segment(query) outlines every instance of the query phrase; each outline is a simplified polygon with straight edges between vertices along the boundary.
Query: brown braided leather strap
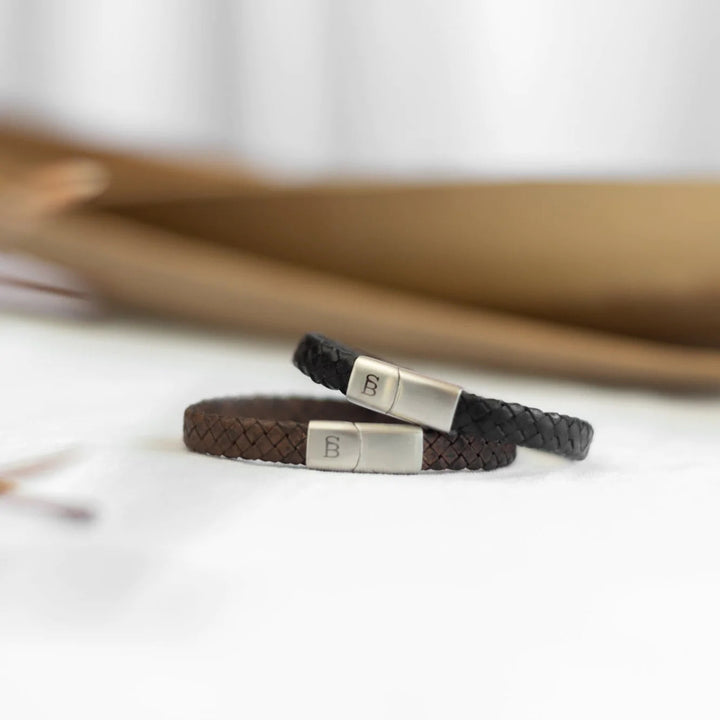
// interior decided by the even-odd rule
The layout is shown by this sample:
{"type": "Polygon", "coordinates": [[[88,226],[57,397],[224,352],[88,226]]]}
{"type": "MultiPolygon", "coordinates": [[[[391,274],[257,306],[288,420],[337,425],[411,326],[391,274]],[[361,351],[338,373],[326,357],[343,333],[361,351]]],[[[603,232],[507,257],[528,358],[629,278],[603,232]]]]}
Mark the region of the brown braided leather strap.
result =
{"type": "MultiPolygon", "coordinates": [[[[239,458],[305,465],[308,422],[312,420],[337,420],[355,422],[398,422],[393,419],[344,401],[294,397],[255,396],[205,400],[188,407],[184,414],[184,442],[189,449],[196,452],[229,458],[239,458]]],[[[486,441],[476,436],[468,436],[456,434],[447,435],[430,430],[424,430],[423,470],[492,470],[509,464],[515,459],[515,445],[486,441]]]]}
{"type": "MultiPolygon", "coordinates": [[[[593,428],[589,423],[576,417],[547,412],[517,404],[482,397],[463,391],[460,395],[453,420],[451,431],[466,435],[476,435],[493,442],[508,442],[521,446],[548,451],[576,460],[586,458],[593,436],[593,428]]],[[[295,365],[316,383],[346,393],[354,364],[361,353],[343,344],[316,333],[311,333],[303,337],[296,349],[293,359],[295,365]]]]}

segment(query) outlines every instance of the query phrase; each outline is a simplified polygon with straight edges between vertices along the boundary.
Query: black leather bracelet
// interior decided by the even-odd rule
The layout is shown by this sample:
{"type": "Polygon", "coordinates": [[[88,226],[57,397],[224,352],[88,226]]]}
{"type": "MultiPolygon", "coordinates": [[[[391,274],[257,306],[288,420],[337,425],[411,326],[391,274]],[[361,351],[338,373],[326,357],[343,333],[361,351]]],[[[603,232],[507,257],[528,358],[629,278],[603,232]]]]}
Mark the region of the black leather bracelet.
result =
{"type": "Polygon", "coordinates": [[[446,432],[480,436],[488,441],[512,443],[516,445],[547,451],[577,460],[586,458],[593,436],[592,426],[585,421],[571,416],[545,412],[519,404],[484,398],[470,393],[457,386],[427,378],[411,371],[362,354],[349,347],[318,334],[306,334],[297,347],[293,359],[294,365],[315,382],[344,393],[352,402],[398,418],[446,432]]]}

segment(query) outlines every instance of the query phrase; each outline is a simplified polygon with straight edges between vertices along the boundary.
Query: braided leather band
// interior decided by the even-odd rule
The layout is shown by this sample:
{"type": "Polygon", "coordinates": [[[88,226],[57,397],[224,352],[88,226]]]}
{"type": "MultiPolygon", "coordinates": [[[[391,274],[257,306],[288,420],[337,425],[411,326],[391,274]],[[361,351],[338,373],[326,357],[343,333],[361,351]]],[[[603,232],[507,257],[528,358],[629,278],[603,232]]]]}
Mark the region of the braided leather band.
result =
{"type": "MultiPolygon", "coordinates": [[[[392,419],[344,401],[293,397],[277,397],[258,396],[205,400],[188,407],[184,414],[184,442],[191,451],[230,458],[240,458],[303,465],[306,460],[307,428],[309,420],[339,420],[355,422],[397,422],[392,419]]],[[[446,435],[430,430],[423,430],[423,470],[490,470],[508,465],[515,459],[515,446],[505,443],[488,442],[476,436],[446,435]]]]}
{"type": "MultiPolygon", "coordinates": [[[[583,420],[570,416],[545,412],[518,404],[480,397],[462,390],[452,422],[451,431],[466,435],[478,436],[493,442],[507,442],[525,447],[544,450],[577,460],[586,458],[593,436],[592,426],[583,420]]],[[[305,336],[296,348],[293,361],[298,368],[315,382],[346,394],[354,363],[361,353],[319,334],[312,333],[305,336]]]]}

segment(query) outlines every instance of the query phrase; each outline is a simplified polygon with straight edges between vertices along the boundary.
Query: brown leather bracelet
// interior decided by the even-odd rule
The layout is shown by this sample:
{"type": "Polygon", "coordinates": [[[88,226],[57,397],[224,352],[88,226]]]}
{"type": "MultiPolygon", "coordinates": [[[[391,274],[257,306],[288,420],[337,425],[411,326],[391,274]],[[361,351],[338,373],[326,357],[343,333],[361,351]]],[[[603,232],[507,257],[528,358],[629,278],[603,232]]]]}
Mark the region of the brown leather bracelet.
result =
{"type": "Polygon", "coordinates": [[[492,470],[509,464],[515,459],[515,445],[487,441],[475,435],[446,434],[406,424],[345,401],[295,397],[254,396],[221,398],[201,401],[188,407],[184,414],[184,441],[189,450],[216,456],[314,466],[318,468],[378,472],[414,472],[418,470],[492,470]],[[411,443],[415,443],[417,467],[406,466],[404,462],[411,443]],[[345,452],[345,444],[356,449],[357,457],[345,452]]]}

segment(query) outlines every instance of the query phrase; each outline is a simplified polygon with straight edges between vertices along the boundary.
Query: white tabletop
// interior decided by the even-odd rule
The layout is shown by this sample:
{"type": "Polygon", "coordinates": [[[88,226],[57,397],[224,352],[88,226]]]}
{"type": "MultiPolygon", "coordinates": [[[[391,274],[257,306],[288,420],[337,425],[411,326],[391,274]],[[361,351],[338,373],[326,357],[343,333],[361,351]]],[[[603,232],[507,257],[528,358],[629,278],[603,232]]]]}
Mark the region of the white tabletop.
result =
{"type": "Polygon", "coordinates": [[[57,718],[123,720],[130,718],[493,718],[717,717],[720,632],[720,551],[719,400],[671,396],[517,377],[406,359],[412,365],[484,394],[586,417],[596,426],[596,441],[588,461],[574,463],[523,450],[512,467],[491,473],[378,476],[325,473],[306,469],[220,460],[187,453],[180,442],[183,406],[206,396],[249,393],[326,394],[290,365],[291,343],[215,335],[122,322],[75,323],[6,316],[0,320],[1,375],[0,466],[72,446],[78,452],[63,469],[24,483],[24,493],[91,503],[99,512],[95,522],[82,525],[41,516],[0,500],[0,711],[9,720],[57,718]]]}

